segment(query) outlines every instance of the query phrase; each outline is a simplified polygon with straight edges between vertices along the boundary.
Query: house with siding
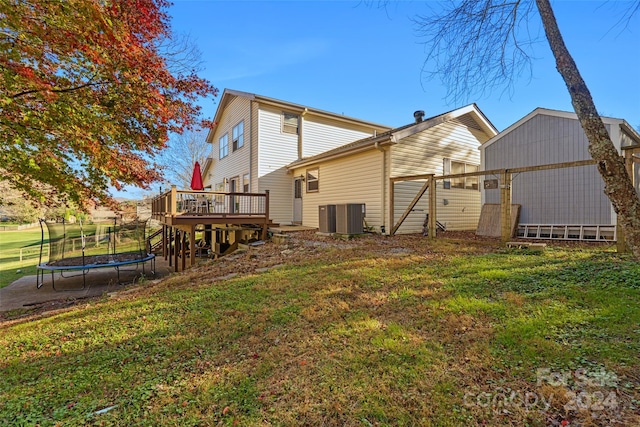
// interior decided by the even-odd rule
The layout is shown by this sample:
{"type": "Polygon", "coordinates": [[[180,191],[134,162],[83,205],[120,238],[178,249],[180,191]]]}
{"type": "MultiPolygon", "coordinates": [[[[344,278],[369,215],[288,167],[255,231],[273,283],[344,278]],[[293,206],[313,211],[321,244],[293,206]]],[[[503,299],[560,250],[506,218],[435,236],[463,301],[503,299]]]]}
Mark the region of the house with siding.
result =
{"type": "Polygon", "coordinates": [[[207,134],[207,142],[212,143],[212,153],[203,167],[203,180],[206,189],[230,192],[261,193],[270,190],[270,217],[274,222],[282,224],[302,223],[302,207],[295,195],[300,193],[302,182],[289,173],[287,165],[302,158],[310,157],[360,139],[374,136],[389,131],[390,127],[255,94],[226,89],[223,93],[213,120],[214,124],[207,134]]]}
{"type": "MultiPolygon", "coordinates": [[[[520,205],[518,236],[533,238],[583,239],[615,239],[616,214],[604,191],[604,185],[595,165],[522,173],[514,176],[512,183],[512,203],[520,205]]],[[[496,136],[487,141],[480,148],[482,170],[527,167],[591,159],[588,149],[588,141],[575,113],[537,108],[496,136]]],[[[631,150],[640,146],[640,135],[625,120],[603,117],[603,121],[616,148],[622,154],[633,155],[631,150]]],[[[500,188],[485,188],[482,193],[483,203],[500,203],[500,188]]],[[[634,162],[632,168],[636,188],[640,191],[639,164],[634,162]]]]}
{"type": "MultiPolygon", "coordinates": [[[[343,145],[316,155],[299,159],[289,164],[286,169],[300,187],[294,196],[298,198],[301,206],[302,225],[319,227],[319,206],[350,203],[364,204],[366,225],[371,229],[378,232],[388,233],[421,188],[425,181],[414,180],[394,183],[393,178],[427,174],[439,175],[479,171],[480,163],[480,154],[478,147],[495,136],[498,132],[476,105],[474,104],[423,120],[418,114],[416,122],[343,145]]],[[[475,230],[481,209],[481,194],[477,176],[448,180],[439,180],[436,188],[437,196],[437,219],[453,230],[475,230]]],[[[414,233],[422,231],[428,206],[428,194],[425,194],[400,227],[396,233],[414,233]]]]}

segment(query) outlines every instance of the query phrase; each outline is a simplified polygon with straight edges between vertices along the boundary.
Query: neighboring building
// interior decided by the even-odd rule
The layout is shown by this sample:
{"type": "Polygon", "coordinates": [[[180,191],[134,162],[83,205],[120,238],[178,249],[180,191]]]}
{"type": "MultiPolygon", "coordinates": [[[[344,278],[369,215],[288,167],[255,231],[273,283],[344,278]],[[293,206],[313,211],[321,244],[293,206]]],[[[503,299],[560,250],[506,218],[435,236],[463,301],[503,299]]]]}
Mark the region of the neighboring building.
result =
{"type": "Polygon", "coordinates": [[[301,221],[299,205],[294,205],[294,176],[287,173],[286,165],[302,158],[312,156],[359,139],[376,135],[388,131],[389,127],[263,96],[231,90],[224,90],[214,120],[214,125],[208,134],[207,141],[212,144],[212,154],[203,167],[203,180],[206,189],[231,192],[261,192],[270,191],[270,217],[275,223],[289,224],[301,221]]]}
{"type": "MultiPolygon", "coordinates": [[[[497,131],[476,105],[468,106],[424,120],[418,114],[416,122],[375,136],[359,140],[308,158],[300,159],[288,165],[290,179],[295,180],[298,190],[295,195],[301,207],[302,225],[319,227],[319,206],[333,204],[356,203],[365,204],[367,225],[379,233],[383,228],[387,234],[392,229],[390,185],[394,185],[393,198],[393,221],[397,221],[422,186],[425,181],[408,181],[391,184],[391,178],[427,174],[439,175],[477,171],[480,165],[480,155],[478,146],[496,135],[497,131]]],[[[481,194],[478,183],[478,177],[453,179],[449,181],[438,180],[437,195],[437,219],[453,230],[475,230],[481,210],[481,194]]],[[[412,233],[421,232],[428,207],[428,198],[426,193],[397,232],[402,233],[412,233]]]]}
{"type": "MultiPolygon", "coordinates": [[[[518,234],[522,237],[588,239],[615,239],[616,215],[604,191],[603,182],[595,166],[576,167],[524,173],[514,176],[512,184],[512,203],[521,205],[518,234]]],[[[538,108],[481,146],[482,168],[486,170],[534,166],[591,159],[588,149],[588,141],[575,113],[538,108]]],[[[625,120],[603,117],[603,121],[616,148],[621,153],[627,148],[640,146],[640,136],[625,120]]],[[[500,203],[500,189],[496,188],[483,190],[483,203],[500,203]]],[[[638,190],[640,184],[638,163],[634,164],[635,185],[638,190]]]]}

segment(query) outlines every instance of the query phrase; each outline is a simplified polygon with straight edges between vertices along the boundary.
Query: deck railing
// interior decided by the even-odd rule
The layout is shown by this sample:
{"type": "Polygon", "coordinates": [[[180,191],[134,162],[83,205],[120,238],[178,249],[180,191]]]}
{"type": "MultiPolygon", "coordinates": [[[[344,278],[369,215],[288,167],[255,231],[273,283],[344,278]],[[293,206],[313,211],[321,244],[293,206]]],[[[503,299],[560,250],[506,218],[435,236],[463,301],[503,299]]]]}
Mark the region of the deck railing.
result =
{"type": "Polygon", "coordinates": [[[179,216],[183,215],[196,216],[237,217],[252,217],[269,218],[269,193],[239,193],[208,191],[178,190],[173,186],[170,190],[152,199],[152,215],[156,220],[168,216],[179,216]]]}

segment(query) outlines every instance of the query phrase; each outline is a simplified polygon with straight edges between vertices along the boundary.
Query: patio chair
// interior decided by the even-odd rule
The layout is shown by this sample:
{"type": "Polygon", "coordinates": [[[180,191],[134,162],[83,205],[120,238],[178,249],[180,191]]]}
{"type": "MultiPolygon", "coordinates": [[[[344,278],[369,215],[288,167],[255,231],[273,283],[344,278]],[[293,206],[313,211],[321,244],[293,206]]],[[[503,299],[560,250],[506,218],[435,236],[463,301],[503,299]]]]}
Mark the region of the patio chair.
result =
{"type": "Polygon", "coordinates": [[[207,196],[203,195],[198,195],[193,202],[193,212],[196,213],[209,213],[210,209],[210,200],[207,196]]]}

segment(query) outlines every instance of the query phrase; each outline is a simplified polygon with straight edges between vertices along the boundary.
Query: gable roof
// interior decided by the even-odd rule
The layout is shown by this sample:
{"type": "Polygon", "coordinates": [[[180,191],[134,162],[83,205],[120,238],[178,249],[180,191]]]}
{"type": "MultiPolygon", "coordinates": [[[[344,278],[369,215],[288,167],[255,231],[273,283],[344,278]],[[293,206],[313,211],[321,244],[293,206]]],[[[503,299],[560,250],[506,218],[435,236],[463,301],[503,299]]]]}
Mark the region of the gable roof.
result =
{"type": "Polygon", "coordinates": [[[329,159],[337,158],[378,147],[385,145],[396,144],[402,139],[451,120],[457,120],[465,125],[479,129],[490,135],[495,135],[499,132],[474,103],[442,114],[425,119],[421,122],[408,124],[371,137],[364,138],[317,155],[301,159],[290,163],[286,168],[290,170],[297,167],[305,166],[329,159]]]}
{"type": "Polygon", "coordinates": [[[390,129],[389,126],[379,124],[351,117],[314,108],[256,94],[229,89],[225,89],[222,95],[213,120],[213,124],[207,136],[206,141],[212,143],[213,134],[227,105],[236,97],[242,97],[253,101],[257,101],[262,104],[271,105],[294,113],[305,114],[309,114],[358,125],[374,128],[383,131],[390,129]]]}
{"type": "MultiPolygon", "coordinates": [[[[578,120],[577,114],[575,112],[571,112],[549,109],[538,107],[528,114],[501,132],[481,145],[480,149],[484,149],[516,129],[534,117],[540,115],[545,115],[576,120],[578,120]]],[[[624,129],[629,136],[634,139],[640,144],[640,135],[623,119],[601,116],[602,121],[606,124],[613,125],[617,125],[624,129]]]]}

